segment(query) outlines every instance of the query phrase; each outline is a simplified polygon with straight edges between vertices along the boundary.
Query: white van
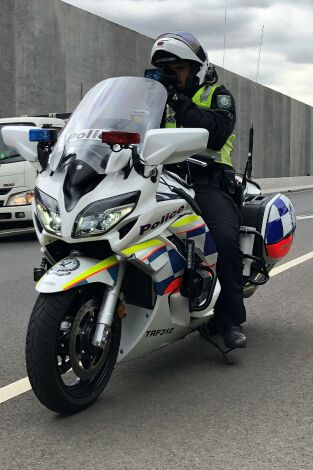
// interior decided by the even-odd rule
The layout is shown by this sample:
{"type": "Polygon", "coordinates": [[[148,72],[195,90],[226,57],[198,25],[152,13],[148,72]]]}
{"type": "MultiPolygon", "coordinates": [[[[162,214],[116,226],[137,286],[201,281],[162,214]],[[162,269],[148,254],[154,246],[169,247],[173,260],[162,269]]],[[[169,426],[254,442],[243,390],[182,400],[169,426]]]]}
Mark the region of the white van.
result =
{"type": "Polygon", "coordinates": [[[2,127],[10,125],[20,125],[42,127],[48,125],[56,129],[64,128],[65,120],[56,118],[26,116],[24,117],[4,118],[0,119],[0,235],[6,235],[23,232],[28,232],[33,230],[31,206],[33,195],[33,191],[37,174],[36,170],[33,164],[27,161],[14,150],[6,146],[3,141],[1,133],[2,127]]]}

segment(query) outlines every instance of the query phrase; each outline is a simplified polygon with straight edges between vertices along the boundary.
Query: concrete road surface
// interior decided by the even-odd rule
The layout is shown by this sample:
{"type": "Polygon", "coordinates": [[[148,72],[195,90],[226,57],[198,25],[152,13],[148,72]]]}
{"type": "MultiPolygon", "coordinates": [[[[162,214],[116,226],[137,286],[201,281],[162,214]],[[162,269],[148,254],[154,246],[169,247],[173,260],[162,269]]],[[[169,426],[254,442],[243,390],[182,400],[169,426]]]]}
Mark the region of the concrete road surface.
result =
{"type": "MultiPolygon", "coordinates": [[[[96,403],[85,412],[66,418],[56,415],[41,406],[30,390],[0,404],[0,466],[1,470],[22,469],[43,469],[174,470],[196,469],[225,470],[290,470],[313,470],[313,258],[305,261],[275,276],[251,298],[247,300],[248,320],[246,326],[249,344],[246,350],[231,353],[237,365],[225,366],[219,354],[197,333],[148,356],[117,367],[107,388],[96,403]]],[[[0,240],[0,290],[1,296],[0,323],[0,398],[4,387],[26,377],[24,354],[25,333],[29,317],[36,295],[32,279],[32,267],[40,262],[39,246],[33,237],[0,240]]],[[[284,263],[313,251],[313,191],[290,194],[299,215],[297,234],[293,250],[284,263]]]]}

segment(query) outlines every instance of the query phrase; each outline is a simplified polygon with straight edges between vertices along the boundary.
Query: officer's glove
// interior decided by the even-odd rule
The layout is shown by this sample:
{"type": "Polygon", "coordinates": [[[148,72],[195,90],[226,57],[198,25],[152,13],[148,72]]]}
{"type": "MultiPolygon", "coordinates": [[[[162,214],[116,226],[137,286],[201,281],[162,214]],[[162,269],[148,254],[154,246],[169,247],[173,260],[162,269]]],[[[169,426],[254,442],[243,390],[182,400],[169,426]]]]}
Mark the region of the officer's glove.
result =
{"type": "Polygon", "coordinates": [[[171,87],[169,88],[168,89],[168,97],[167,102],[171,108],[175,111],[177,111],[182,105],[186,103],[187,100],[191,100],[189,98],[183,94],[172,87],[171,87]]]}

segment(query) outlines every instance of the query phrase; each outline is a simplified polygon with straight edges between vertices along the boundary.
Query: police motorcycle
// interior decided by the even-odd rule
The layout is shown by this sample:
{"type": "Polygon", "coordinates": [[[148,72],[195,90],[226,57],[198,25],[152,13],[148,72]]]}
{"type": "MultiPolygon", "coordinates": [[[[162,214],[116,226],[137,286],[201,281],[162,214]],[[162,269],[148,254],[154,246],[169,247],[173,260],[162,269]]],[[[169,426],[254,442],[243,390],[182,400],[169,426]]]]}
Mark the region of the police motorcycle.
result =
{"type": "MultiPolygon", "coordinates": [[[[171,343],[200,328],[205,337],[209,333],[203,328],[213,316],[213,308],[221,289],[216,273],[217,254],[214,241],[195,201],[192,188],[174,174],[163,170],[164,165],[183,161],[205,150],[209,132],[204,129],[159,129],[167,98],[166,88],[154,79],[135,77],[118,77],[105,80],[91,89],[78,106],[57,140],[52,129],[9,127],[2,130],[5,143],[14,147],[28,160],[37,163],[39,154],[42,169],[37,178],[33,207],[34,225],[44,258],[41,266],[34,271],[38,296],[29,321],[26,344],[26,362],[29,379],[34,392],[41,403],[51,410],[61,413],[77,412],[92,404],[108,383],[116,363],[137,358],[171,343]]],[[[253,183],[246,182],[244,201],[244,223],[241,236],[245,262],[246,296],[252,295],[257,286],[266,282],[271,268],[286,255],[292,244],[295,227],[294,210],[288,198],[280,194],[266,198],[253,183]]]]}

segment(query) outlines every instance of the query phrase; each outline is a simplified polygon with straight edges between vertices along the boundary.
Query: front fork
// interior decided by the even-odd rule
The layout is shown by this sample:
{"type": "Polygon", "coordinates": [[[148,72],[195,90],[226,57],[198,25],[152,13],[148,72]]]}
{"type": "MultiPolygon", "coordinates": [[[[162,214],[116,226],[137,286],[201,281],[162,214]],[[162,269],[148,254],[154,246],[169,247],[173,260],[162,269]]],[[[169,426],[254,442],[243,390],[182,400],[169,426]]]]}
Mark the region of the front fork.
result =
{"type": "Polygon", "coordinates": [[[102,301],[99,312],[97,325],[93,339],[92,343],[96,347],[103,348],[110,334],[112,324],[113,320],[114,314],[119,297],[122,283],[124,277],[126,266],[126,261],[120,259],[118,277],[114,286],[109,288],[107,293],[102,301]]]}

